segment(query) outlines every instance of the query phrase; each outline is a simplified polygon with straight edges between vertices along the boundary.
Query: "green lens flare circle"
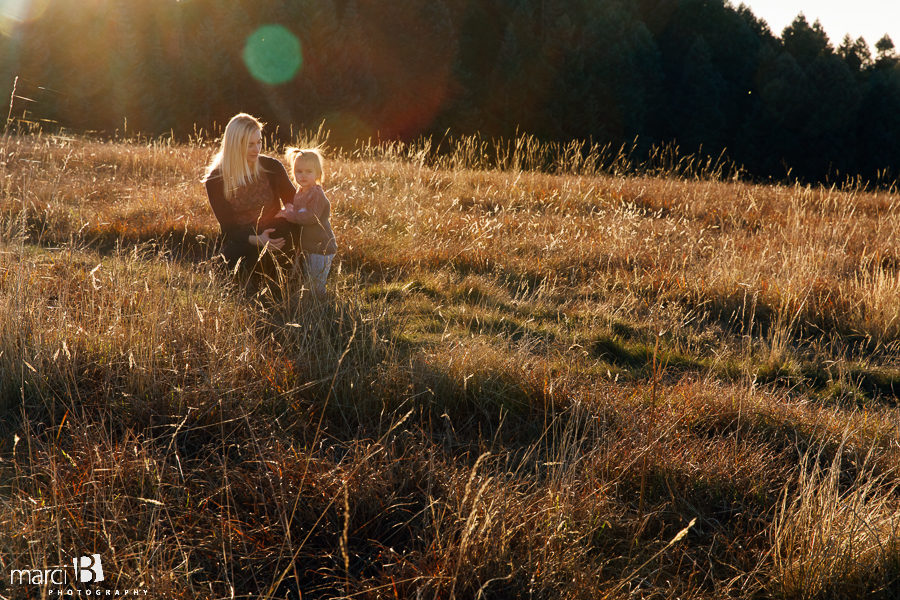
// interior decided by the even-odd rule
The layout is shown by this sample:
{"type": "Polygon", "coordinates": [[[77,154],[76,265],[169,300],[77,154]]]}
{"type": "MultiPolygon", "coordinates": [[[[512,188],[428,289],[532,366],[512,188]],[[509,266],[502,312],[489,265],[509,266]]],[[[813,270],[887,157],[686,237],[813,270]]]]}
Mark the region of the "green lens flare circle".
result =
{"type": "Polygon", "coordinates": [[[279,25],[265,25],[253,32],[247,39],[243,52],[243,60],[251,75],[258,80],[267,84],[274,85],[281,84],[289,81],[296,75],[302,64],[301,44],[298,38],[283,26],[279,25]]]}

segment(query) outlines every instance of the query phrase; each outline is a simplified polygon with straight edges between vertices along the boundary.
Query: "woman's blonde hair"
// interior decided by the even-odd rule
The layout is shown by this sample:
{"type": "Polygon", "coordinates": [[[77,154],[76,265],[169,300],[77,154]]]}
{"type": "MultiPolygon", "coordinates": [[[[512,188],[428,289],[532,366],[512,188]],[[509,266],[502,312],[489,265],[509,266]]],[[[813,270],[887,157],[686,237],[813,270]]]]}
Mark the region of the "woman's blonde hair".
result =
{"type": "Polygon", "coordinates": [[[286,150],[286,158],[290,167],[288,170],[291,178],[295,185],[298,185],[294,175],[294,165],[300,161],[308,161],[314,165],[317,172],[317,182],[321,184],[324,180],[324,161],[323,156],[320,150],[316,148],[304,149],[289,146],[286,150]]]}
{"type": "Polygon", "coordinates": [[[261,134],[264,124],[253,116],[245,113],[239,113],[230,119],[226,126],[219,151],[214,157],[207,170],[204,181],[209,180],[217,169],[223,180],[226,199],[232,197],[236,190],[252,181],[260,175],[259,160],[251,167],[247,160],[247,152],[250,136],[257,131],[261,134]]]}

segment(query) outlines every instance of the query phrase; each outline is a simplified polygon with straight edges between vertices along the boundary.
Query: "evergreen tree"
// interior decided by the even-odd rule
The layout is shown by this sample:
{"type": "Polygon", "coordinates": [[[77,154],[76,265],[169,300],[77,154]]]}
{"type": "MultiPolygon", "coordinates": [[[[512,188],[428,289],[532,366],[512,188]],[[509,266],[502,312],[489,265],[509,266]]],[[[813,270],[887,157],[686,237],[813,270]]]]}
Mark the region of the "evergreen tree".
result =
{"type": "Polygon", "coordinates": [[[763,65],[758,83],[760,92],[761,108],[758,120],[765,125],[767,147],[763,161],[767,175],[784,176],[791,170],[790,159],[806,150],[801,137],[801,124],[804,118],[803,107],[808,106],[810,93],[805,74],[791,53],[782,52],[763,65]]]}
{"type": "Polygon", "coordinates": [[[875,46],[878,53],[879,60],[893,57],[895,53],[895,46],[889,35],[885,34],[881,39],[879,39],[875,46]]]}
{"type": "Polygon", "coordinates": [[[837,54],[845,63],[852,73],[859,76],[872,64],[872,57],[868,45],[862,36],[854,40],[847,34],[843,39],[841,44],[837,50],[837,54]]]}
{"type": "Polygon", "coordinates": [[[859,170],[867,176],[873,177],[881,170],[889,170],[894,178],[900,176],[900,67],[888,57],[883,49],[879,48],[881,56],[871,71],[864,93],[859,114],[859,170]]]}
{"type": "Polygon", "coordinates": [[[898,64],[898,58],[895,50],[895,46],[889,35],[885,34],[875,45],[877,53],[875,68],[880,70],[884,69],[888,69],[898,64]]]}
{"type": "Polygon", "coordinates": [[[682,79],[678,87],[678,95],[674,102],[672,119],[675,138],[684,152],[695,152],[703,145],[708,152],[718,153],[724,148],[725,117],[722,108],[725,92],[726,82],[713,65],[712,54],[708,45],[702,36],[697,36],[685,57],[682,79]]]}
{"type": "Polygon", "coordinates": [[[802,12],[784,31],[782,35],[783,44],[786,51],[791,54],[801,67],[805,67],[814,61],[819,56],[832,54],[833,50],[826,34],[818,19],[811,27],[802,12]]]}
{"type": "Polygon", "coordinates": [[[812,62],[805,71],[810,87],[809,104],[803,107],[804,111],[802,117],[803,128],[802,133],[807,148],[802,154],[792,158],[792,163],[796,164],[806,178],[812,179],[838,171],[844,173],[854,168],[856,161],[855,157],[857,117],[862,97],[854,76],[847,64],[839,56],[821,56],[812,62]]]}

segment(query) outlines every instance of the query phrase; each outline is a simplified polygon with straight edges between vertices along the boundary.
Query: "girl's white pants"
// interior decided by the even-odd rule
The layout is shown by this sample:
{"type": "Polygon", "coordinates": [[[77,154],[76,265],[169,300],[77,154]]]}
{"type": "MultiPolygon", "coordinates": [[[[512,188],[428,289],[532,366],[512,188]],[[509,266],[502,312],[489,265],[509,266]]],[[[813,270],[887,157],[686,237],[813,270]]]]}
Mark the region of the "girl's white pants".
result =
{"type": "Polygon", "coordinates": [[[333,254],[329,255],[306,253],[305,255],[307,276],[313,292],[320,295],[324,294],[326,290],[326,282],[334,256],[333,254]]]}

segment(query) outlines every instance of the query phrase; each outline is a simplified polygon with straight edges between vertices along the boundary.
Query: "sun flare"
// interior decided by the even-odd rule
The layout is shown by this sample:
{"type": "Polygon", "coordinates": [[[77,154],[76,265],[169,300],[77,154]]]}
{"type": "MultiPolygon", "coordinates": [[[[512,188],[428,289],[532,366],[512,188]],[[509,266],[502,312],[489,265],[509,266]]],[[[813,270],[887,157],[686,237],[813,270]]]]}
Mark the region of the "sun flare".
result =
{"type": "Polygon", "coordinates": [[[50,0],[0,0],[0,35],[11,36],[15,33],[16,28],[22,24],[40,18],[46,10],[50,0]]]}

